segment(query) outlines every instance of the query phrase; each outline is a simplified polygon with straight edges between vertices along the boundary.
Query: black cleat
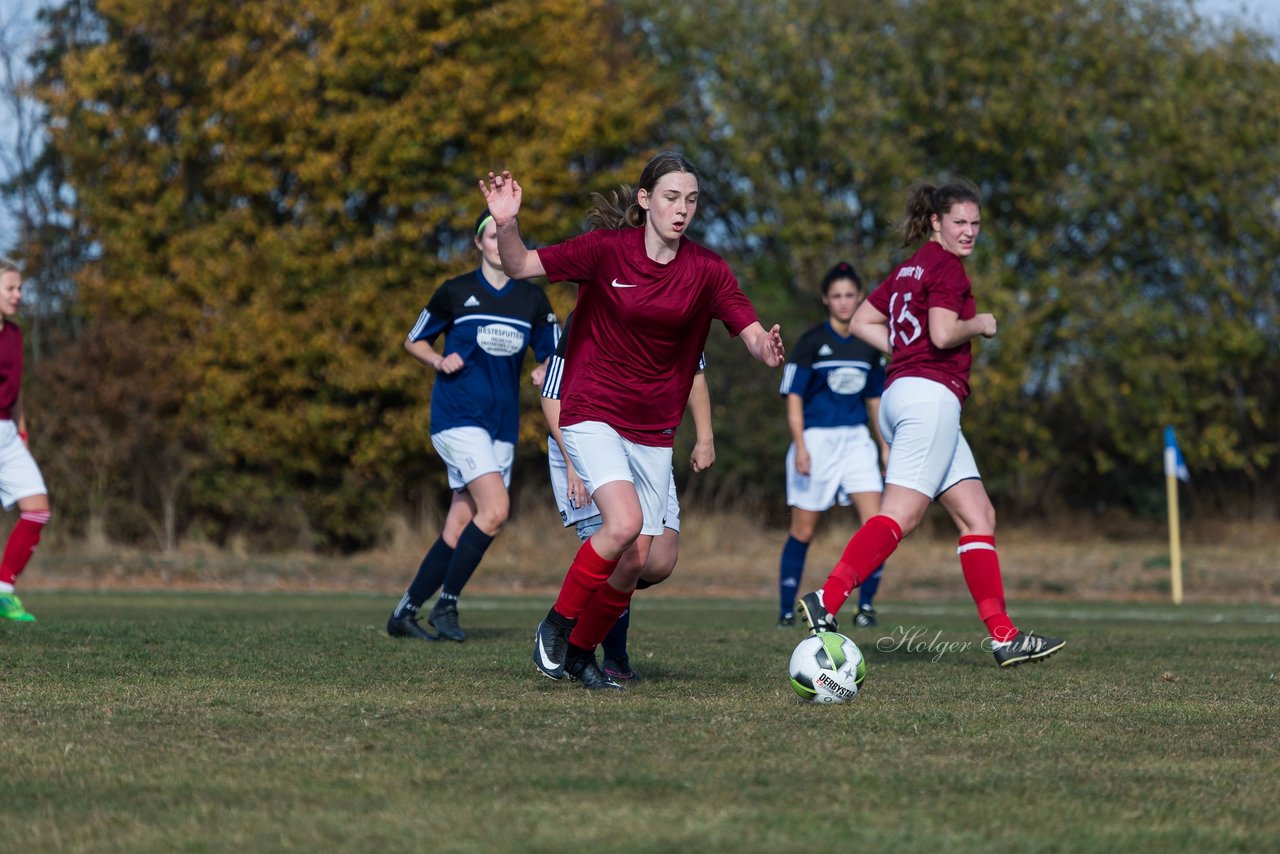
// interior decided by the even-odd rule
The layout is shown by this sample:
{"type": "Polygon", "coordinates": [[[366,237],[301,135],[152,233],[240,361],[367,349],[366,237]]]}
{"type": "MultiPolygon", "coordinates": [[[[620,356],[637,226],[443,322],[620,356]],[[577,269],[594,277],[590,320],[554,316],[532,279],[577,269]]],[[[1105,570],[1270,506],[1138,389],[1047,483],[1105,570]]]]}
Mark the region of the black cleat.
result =
{"type": "Polygon", "coordinates": [[[878,625],[875,609],[869,605],[859,606],[854,621],[855,625],[861,627],[870,627],[878,625]]]}
{"type": "Polygon", "coordinates": [[[1001,667],[1013,667],[1023,663],[1040,661],[1052,655],[1065,646],[1065,641],[1038,635],[1030,632],[1019,631],[1008,643],[993,648],[994,657],[1001,667]]]}
{"type": "Polygon", "coordinates": [[[624,655],[617,658],[605,658],[601,668],[604,674],[619,683],[628,682],[638,682],[642,677],[629,665],[629,657],[624,655]]]}
{"type": "Polygon", "coordinates": [[[619,691],[623,690],[623,686],[600,670],[596,664],[594,652],[587,655],[575,657],[566,662],[565,672],[570,680],[579,682],[588,690],[610,689],[619,691]]]}
{"type": "Polygon", "coordinates": [[[555,680],[565,679],[565,662],[568,650],[568,639],[575,621],[565,621],[553,612],[549,612],[547,617],[540,622],[535,632],[535,641],[532,657],[536,667],[543,675],[555,680]]]}
{"type": "Polygon", "coordinates": [[[387,634],[393,638],[414,638],[426,641],[439,641],[440,637],[432,634],[421,627],[415,614],[410,614],[397,618],[393,612],[387,623],[387,634]]]}
{"type": "Polygon", "coordinates": [[[456,601],[452,600],[438,600],[428,616],[428,624],[438,632],[441,639],[463,642],[467,637],[461,629],[458,621],[456,601]]]}
{"type": "Polygon", "coordinates": [[[783,629],[793,627],[796,625],[796,619],[794,613],[787,613],[780,616],[776,624],[776,628],[783,629]]]}
{"type": "Polygon", "coordinates": [[[818,590],[804,595],[800,598],[797,608],[798,615],[807,623],[811,631],[815,635],[822,632],[837,632],[838,624],[835,617],[827,612],[824,604],[822,591],[818,590]]]}

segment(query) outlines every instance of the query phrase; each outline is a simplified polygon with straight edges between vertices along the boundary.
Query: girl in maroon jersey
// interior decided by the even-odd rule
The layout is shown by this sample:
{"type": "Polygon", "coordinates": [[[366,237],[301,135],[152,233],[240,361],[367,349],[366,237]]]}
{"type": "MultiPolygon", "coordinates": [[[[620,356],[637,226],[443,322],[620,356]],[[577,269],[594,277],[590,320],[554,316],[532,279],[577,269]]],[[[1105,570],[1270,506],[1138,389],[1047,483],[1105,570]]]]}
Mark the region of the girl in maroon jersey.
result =
{"type": "Polygon", "coordinates": [[[15,593],[15,581],[25,568],[50,517],[47,490],[39,469],[26,444],[27,434],[21,403],[23,340],[21,329],[10,320],[16,315],[21,298],[21,276],[16,264],[0,257],[0,501],[7,510],[17,503],[21,516],[11,533],[0,560],[0,618],[21,622],[32,622],[36,618],[27,611],[15,593]]]}
{"type": "Polygon", "coordinates": [[[556,602],[536,631],[533,658],[538,669],[553,680],[568,676],[591,688],[621,688],[596,667],[594,649],[627,606],[654,536],[662,533],[671,467],[672,443],[713,318],[718,318],[733,336],[741,335],[751,355],[773,368],[782,365],[784,351],[778,325],[766,332],[725,260],[684,235],[697,209],[699,186],[695,167],[681,154],[666,151],[653,157],[642,171],[634,197],[629,188],[611,202],[597,195],[592,217],[598,228],[560,244],[536,250],[526,249],[517,226],[523,191],[508,171],[479,182],[497,227],[500,258],[509,275],[522,278],[545,275],[552,280],[581,283],[568,349],[574,353],[562,379],[560,427],[566,450],[601,514],[604,525],[582,546],[569,569],[556,602]]]}
{"type": "Polygon", "coordinates": [[[880,511],[856,532],[822,588],[802,597],[797,610],[815,633],[837,629],[835,615],[850,595],[921,521],[934,499],[946,508],[960,532],[958,553],[965,580],[990,635],[992,651],[1002,667],[1046,658],[1066,645],[1064,641],[1018,630],[1007,615],[995,539],[995,513],[960,425],[961,407],[969,392],[972,339],[995,336],[998,324],[990,313],[977,313],[971,286],[962,262],[971,254],[980,229],[979,190],[967,181],[960,180],[938,187],[923,183],[912,190],[902,228],[904,247],[928,238],[924,245],[890,274],[854,314],[850,331],[892,357],[879,414],[880,431],[891,446],[880,511]]]}

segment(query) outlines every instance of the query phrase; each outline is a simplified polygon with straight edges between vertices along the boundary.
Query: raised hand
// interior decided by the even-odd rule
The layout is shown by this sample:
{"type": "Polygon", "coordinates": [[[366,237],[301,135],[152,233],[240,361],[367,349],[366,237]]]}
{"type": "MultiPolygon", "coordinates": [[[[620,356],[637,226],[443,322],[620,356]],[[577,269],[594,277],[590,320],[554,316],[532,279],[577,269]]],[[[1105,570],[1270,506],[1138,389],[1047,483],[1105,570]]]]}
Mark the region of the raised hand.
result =
{"type": "Polygon", "coordinates": [[[503,225],[515,219],[519,212],[522,200],[522,188],[509,172],[504,170],[501,174],[488,173],[488,180],[480,179],[479,185],[491,215],[497,225],[503,225]]]}

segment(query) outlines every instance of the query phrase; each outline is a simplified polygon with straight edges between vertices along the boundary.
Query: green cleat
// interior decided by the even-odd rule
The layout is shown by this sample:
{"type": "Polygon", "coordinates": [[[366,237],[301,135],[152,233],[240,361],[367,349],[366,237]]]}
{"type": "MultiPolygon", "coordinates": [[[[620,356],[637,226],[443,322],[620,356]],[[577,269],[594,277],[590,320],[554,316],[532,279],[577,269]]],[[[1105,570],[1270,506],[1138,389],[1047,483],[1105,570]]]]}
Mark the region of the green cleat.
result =
{"type": "Polygon", "coordinates": [[[36,620],[35,616],[26,611],[19,598],[13,593],[0,594],[0,618],[21,622],[32,622],[36,620]]]}

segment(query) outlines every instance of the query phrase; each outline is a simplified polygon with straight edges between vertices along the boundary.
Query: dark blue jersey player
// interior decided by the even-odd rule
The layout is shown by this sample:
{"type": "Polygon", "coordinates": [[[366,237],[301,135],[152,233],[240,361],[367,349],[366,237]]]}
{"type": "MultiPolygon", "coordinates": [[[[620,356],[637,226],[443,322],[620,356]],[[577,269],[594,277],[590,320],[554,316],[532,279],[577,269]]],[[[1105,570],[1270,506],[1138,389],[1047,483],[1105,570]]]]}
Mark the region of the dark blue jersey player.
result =
{"type": "Polygon", "coordinates": [[[526,281],[506,277],[497,254],[495,225],[487,213],[478,219],[474,241],[482,256],[479,269],[447,281],[437,289],[403,344],[408,352],[437,373],[431,400],[430,440],[445,463],[454,496],[441,535],[425,554],[416,576],[388,621],[388,633],[394,637],[465,641],[457,616],[457,598],[508,516],[510,476],[518,432],[520,378],[527,349],[532,348],[541,371],[556,348],[561,331],[544,290],[526,281]],[[441,593],[427,620],[439,636],[420,627],[417,612],[438,589],[441,593]],[[432,346],[442,333],[445,337],[442,352],[432,346]]]}
{"type": "MultiPolygon", "coordinates": [[[[807,551],[821,514],[839,502],[843,507],[853,503],[863,521],[878,513],[882,489],[881,460],[887,458],[887,447],[874,429],[886,376],[879,351],[851,334],[848,325],[864,294],[861,281],[851,265],[843,262],[832,268],[821,281],[822,299],[829,315],[826,321],[806,331],[798,341],[784,369],[780,392],[786,399],[788,424],[792,440],[786,459],[787,500],[791,510],[790,532],[780,559],[779,602],[779,627],[794,625],[794,606],[807,551]]],[[[860,587],[858,625],[875,625],[875,615],[872,600],[883,567],[860,587]]]]}

